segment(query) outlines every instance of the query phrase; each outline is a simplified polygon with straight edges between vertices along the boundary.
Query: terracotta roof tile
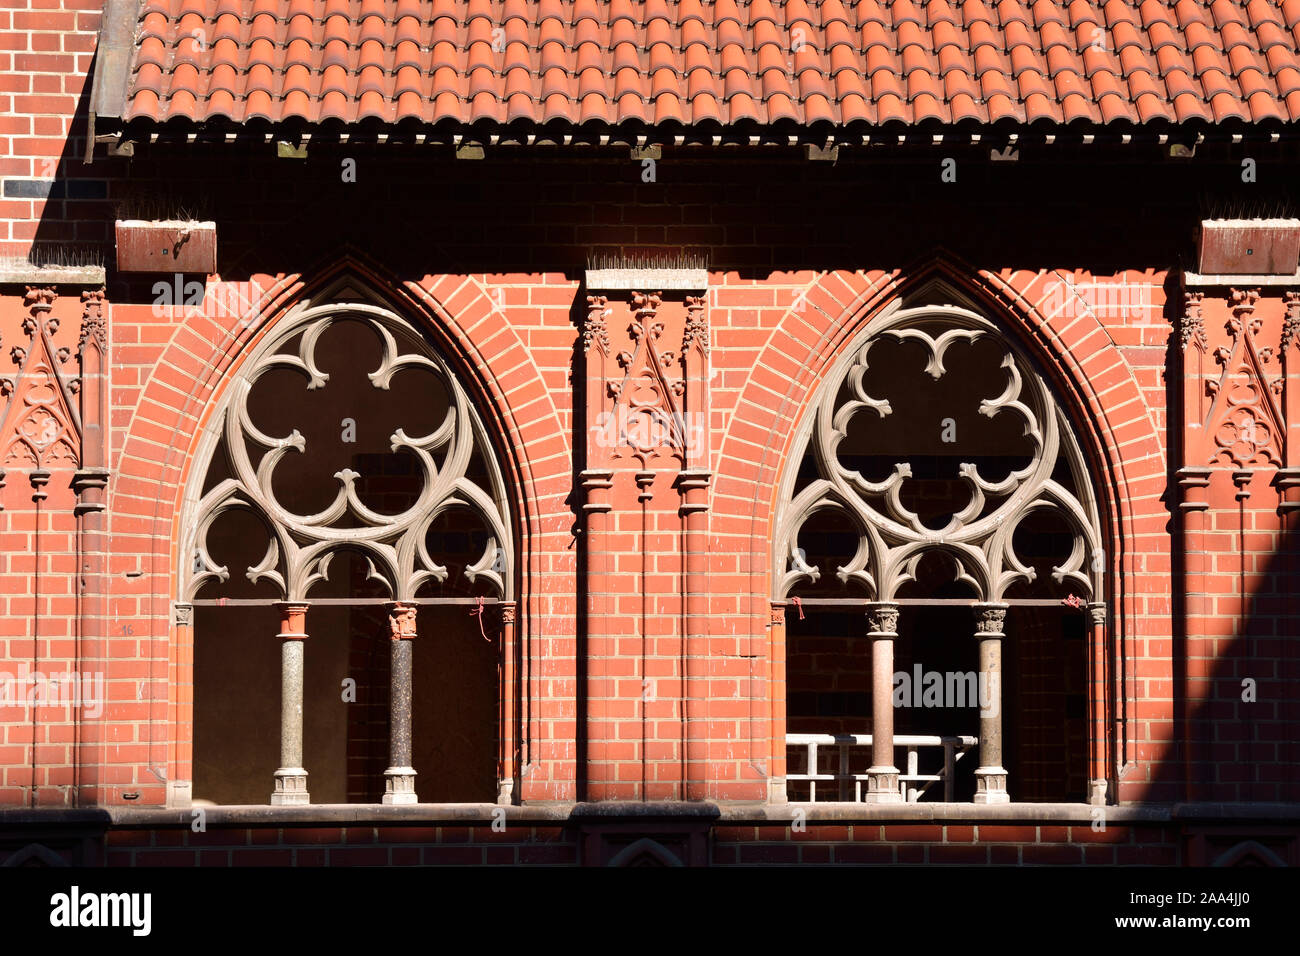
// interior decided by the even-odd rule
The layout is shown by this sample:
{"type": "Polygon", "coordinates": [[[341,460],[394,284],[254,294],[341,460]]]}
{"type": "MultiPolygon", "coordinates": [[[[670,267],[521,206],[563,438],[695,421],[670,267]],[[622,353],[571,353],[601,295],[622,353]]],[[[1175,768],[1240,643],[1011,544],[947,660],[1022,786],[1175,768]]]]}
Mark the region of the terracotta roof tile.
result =
{"type": "Polygon", "coordinates": [[[787,0],[318,0],[140,0],[125,119],[139,121],[191,120],[421,123],[714,124],[996,123],[1297,121],[1300,117],[1300,0],[787,0]]]}

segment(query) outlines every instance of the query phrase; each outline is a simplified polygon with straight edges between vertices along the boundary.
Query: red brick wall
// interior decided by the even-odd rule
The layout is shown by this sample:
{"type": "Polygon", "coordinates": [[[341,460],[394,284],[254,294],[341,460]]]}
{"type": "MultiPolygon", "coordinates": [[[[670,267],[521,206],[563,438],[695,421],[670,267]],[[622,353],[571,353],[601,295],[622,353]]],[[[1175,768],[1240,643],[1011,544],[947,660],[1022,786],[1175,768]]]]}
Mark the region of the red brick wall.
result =
{"type": "MultiPolygon", "coordinates": [[[[38,519],[25,469],[9,466],[0,517],[0,640],[7,665],[72,663],[82,634],[81,660],[104,656],[111,698],[103,719],[77,730],[67,712],[0,714],[0,804],[70,804],[74,747],[82,745],[88,801],[156,803],[187,770],[188,660],[171,624],[178,510],[200,427],[211,417],[233,370],[279,314],[353,250],[370,282],[394,295],[462,367],[501,446],[516,499],[524,578],[518,630],[528,645],[530,772],[521,784],[524,799],[679,798],[692,789],[686,749],[697,738],[705,779],[699,797],[760,800],[766,793],[771,665],[767,658],[769,521],[792,433],[827,371],[867,319],[933,268],[975,296],[1046,367],[1077,422],[1104,505],[1114,630],[1113,691],[1124,717],[1122,801],[1180,799],[1190,778],[1212,781],[1206,799],[1295,799],[1296,676],[1280,644],[1296,618],[1288,547],[1263,468],[1244,507],[1216,475],[1206,539],[1213,604],[1196,612],[1185,645],[1179,619],[1171,450],[1182,438],[1168,401],[1169,336],[1183,304],[1167,293],[1200,214],[1189,199],[1232,158],[1211,153],[1201,166],[1157,167],[1151,153],[1107,152],[1100,162],[1051,152],[993,169],[976,151],[959,152],[960,182],[944,193],[931,154],[904,148],[884,162],[848,155],[836,166],[772,159],[731,163],[668,150],[653,184],[641,182],[641,163],[613,156],[497,154],[477,164],[390,147],[313,143],[307,161],[275,160],[270,149],[149,149],[81,168],[77,112],[98,12],[62,7],[0,11],[3,179],[52,181],[50,199],[0,197],[0,247],[18,256],[43,243],[89,243],[110,268],[109,596],[100,639],[77,614],[76,533],[70,471],[54,473],[38,519]],[[685,248],[709,258],[710,379],[706,684],[689,686],[680,522],[666,478],[656,485],[645,566],[632,477],[620,474],[612,524],[614,609],[596,631],[579,632],[587,590],[579,577],[583,442],[575,437],[582,271],[589,253],[672,254],[685,248]],[[222,281],[258,283],[268,294],[254,322],[227,314],[156,314],[151,277],[116,274],[107,240],[114,209],[130,209],[137,194],[217,220],[222,281]],[[608,640],[607,696],[585,714],[591,633],[608,640]],[[1143,289],[1140,296],[1088,292],[1069,306],[1057,296],[1063,280],[1143,289]],[[1212,776],[1189,772],[1177,741],[1190,730],[1207,745],[1192,761],[1216,761],[1212,776]],[[1228,693],[1246,672],[1260,672],[1260,703],[1248,713],[1228,693]],[[648,647],[640,646],[638,574],[652,597],[648,647]],[[603,750],[578,749],[584,715],[603,750]],[[341,159],[358,159],[357,183],[340,182],[341,159]]],[[[16,373],[7,348],[23,341],[21,287],[0,288],[0,376],[16,373]]],[[[64,285],[52,308],[75,370],[80,290],[64,285]]]]}
{"type": "Polygon", "coordinates": [[[86,132],[85,104],[102,8],[100,0],[7,0],[0,11],[0,207],[0,257],[25,257],[39,239],[41,256],[96,255],[93,246],[111,238],[106,182],[100,170],[82,165],[86,132]]]}
{"type": "MultiPolygon", "coordinates": [[[[717,432],[710,520],[713,687],[707,704],[710,796],[759,799],[763,791],[765,666],[761,656],[766,582],[767,510],[753,504],[772,501],[788,427],[768,411],[773,391],[783,388],[789,423],[804,405],[832,354],[787,370],[789,357],[809,350],[788,337],[817,335],[810,319],[845,338],[862,306],[832,299],[823,289],[864,281],[837,274],[813,281],[808,316],[788,312],[798,286],[756,286],[721,273],[709,317],[715,338],[712,412],[717,432]],[[758,358],[746,343],[752,324],[774,336],[758,358]],[[770,435],[761,449],[747,440],[756,431],[770,435]]],[[[160,801],[162,788],[141,763],[144,754],[159,767],[173,736],[165,713],[137,699],[141,678],[161,682],[170,653],[167,594],[174,593],[176,514],[199,425],[219,400],[221,385],[264,324],[250,332],[232,317],[156,315],[127,290],[112,308],[112,466],[109,652],[114,702],[107,713],[111,735],[132,740],[134,756],[120,760],[121,785],[105,798],[115,801],[128,783],[146,801],[160,801]]],[[[431,277],[413,291],[442,303],[431,320],[448,329],[447,337],[488,379],[482,388],[515,456],[511,473],[522,485],[520,522],[530,549],[523,626],[535,637],[536,673],[543,682],[536,712],[540,775],[525,782],[525,795],[563,799],[577,795],[573,740],[556,727],[573,724],[578,696],[573,642],[576,584],[572,530],[569,409],[572,400],[566,364],[577,333],[570,316],[578,285],[563,276],[431,277]],[[495,311],[497,289],[505,306],[495,311]]],[[[1168,679],[1169,660],[1147,652],[1145,630],[1168,639],[1169,618],[1147,602],[1168,602],[1168,585],[1161,592],[1126,595],[1121,622],[1135,641],[1127,651],[1142,662],[1135,679],[1168,679]]],[[[640,568],[639,517],[629,508],[616,518],[616,567],[630,595],[618,607],[624,632],[636,633],[640,608],[632,583],[640,568]]],[[[1135,741],[1158,743],[1151,721],[1168,720],[1169,708],[1135,685],[1135,741]]],[[[1160,522],[1159,483],[1147,480],[1147,495],[1124,498],[1120,518],[1151,528],[1160,522]]],[[[1117,406],[1126,433],[1147,413],[1131,376],[1110,374],[1110,396],[1132,395],[1117,406]]],[[[1125,557],[1134,568],[1167,558],[1169,539],[1149,532],[1128,537],[1125,557]]],[[[676,546],[670,518],[663,537],[650,543],[664,571],[660,587],[674,613],[676,546]]],[[[1112,445],[1112,462],[1121,465],[1120,481],[1146,471],[1161,475],[1159,452],[1142,459],[1112,445]]],[[[616,695],[628,701],[626,734],[641,737],[637,671],[626,673],[616,695]]],[[[676,759],[673,746],[682,731],[669,703],[648,737],[669,744],[660,759],[676,759]]],[[[1088,364],[1127,369],[1118,351],[1103,349],[1089,354],[1088,364]]],[[[292,300],[297,283],[262,275],[254,280],[292,300]]],[[[635,779],[616,796],[637,796],[635,779]]],[[[1140,784],[1144,763],[1130,771],[1140,784]]],[[[1142,590],[1160,580],[1146,577],[1142,590]]]]}

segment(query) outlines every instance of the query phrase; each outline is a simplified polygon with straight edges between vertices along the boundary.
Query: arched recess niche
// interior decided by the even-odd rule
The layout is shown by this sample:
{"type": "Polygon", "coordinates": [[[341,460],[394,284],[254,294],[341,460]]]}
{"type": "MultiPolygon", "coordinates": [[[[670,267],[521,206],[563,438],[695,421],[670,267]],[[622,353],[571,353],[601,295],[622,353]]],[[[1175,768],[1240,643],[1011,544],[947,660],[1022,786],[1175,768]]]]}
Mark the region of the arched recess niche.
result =
{"type": "MultiPolygon", "coordinates": [[[[1101,802],[1114,792],[1115,700],[1108,588],[1113,554],[1103,478],[1076,433],[1076,419],[1022,340],[992,318],[997,312],[938,278],[914,286],[865,321],[830,368],[800,420],[778,488],[771,543],[771,595],[783,653],[773,664],[773,700],[786,702],[773,719],[773,774],[792,800],[808,800],[804,745],[784,747],[785,734],[870,735],[876,680],[864,611],[873,604],[899,604],[889,687],[906,701],[894,709],[895,735],[977,735],[980,723],[949,704],[927,708],[897,672],[918,683],[928,674],[979,673],[981,663],[971,605],[1006,605],[1003,687],[1012,800],[1101,802]],[[1045,719],[1027,719],[1021,699],[1036,694],[1055,712],[1045,719]]],[[[817,773],[858,778],[824,781],[840,798],[861,799],[871,748],[822,745],[817,773]]],[[[978,747],[954,770],[954,800],[970,800],[978,747]]],[[[908,758],[900,747],[895,762],[906,775],[908,758]]],[[[944,799],[935,786],[919,799],[944,799]]]]}
{"type": "Polygon", "coordinates": [[[513,749],[513,625],[517,594],[516,504],[496,441],[475,405],[468,383],[414,315],[350,274],[302,297],[264,331],[229,380],[200,437],[179,520],[176,618],[192,642],[192,763],[178,750],[178,777],[191,769],[194,800],[227,803],[266,803],[281,757],[281,619],[285,606],[306,605],[303,681],[303,760],[312,803],[376,803],[384,799],[390,740],[390,649],[395,643],[394,605],[414,605],[411,761],[420,802],[486,802],[509,797],[514,782],[513,749]]]}

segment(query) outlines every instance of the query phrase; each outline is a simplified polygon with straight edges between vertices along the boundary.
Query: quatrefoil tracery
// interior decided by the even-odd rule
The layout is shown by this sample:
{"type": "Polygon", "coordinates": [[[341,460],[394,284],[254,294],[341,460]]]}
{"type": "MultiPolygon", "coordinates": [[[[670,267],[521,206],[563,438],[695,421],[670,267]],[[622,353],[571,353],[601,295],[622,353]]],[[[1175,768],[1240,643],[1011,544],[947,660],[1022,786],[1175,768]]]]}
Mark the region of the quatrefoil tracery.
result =
{"type": "Polygon", "coordinates": [[[816,582],[823,572],[809,563],[797,539],[811,517],[829,511],[848,520],[859,535],[856,552],[834,572],[843,583],[858,583],[872,600],[891,601],[904,584],[915,580],[922,558],[939,550],[956,562],[955,576],[985,601],[1001,601],[1012,584],[1034,581],[1037,572],[1014,551],[1013,536],[1027,516],[1046,509],[1062,517],[1074,537],[1070,553],[1051,570],[1054,581],[1068,582],[1091,600],[1101,594],[1101,554],[1098,516],[1079,450],[1070,435],[1068,420],[1052,400],[1046,382],[1014,352],[992,323],[975,313],[955,307],[899,310],[878,320],[821,393],[803,449],[812,451],[817,476],[795,494],[793,473],[787,480],[775,538],[776,597],[783,597],[801,582],[816,582]],[[930,528],[902,501],[902,489],[913,473],[910,464],[900,461],[883,481],[873,481],[843,464],[837,453],[853,418],[862,412],[884,418],[897,413],[889,401],[869,394],[865,385],[873,346],[885,340],[919,344],[926,352],[925,372],[936,382],[949,373],[944,361],[955,343],[997,342],[1002,349],[1001,371],[1005,377],[1001,394],[980,400],[976,413],[989,419],[1003,413],[1018,417],[1031,449],[1028,464],[999,480],[986,479],[975,462],[961,462],[957,475],[970,498],[940,529],[930,528]],[[1062,454],[1066,457],[1082,499],[1052,477],[1062,454]]]}
{"type": "Polygon", "coordinates": [[[188,570],[186,592],[191,598],[207,581],[227,581],[230,570],[214,561],[208,550],[208,532],[222,514],[239,508],[257,515],[270,535],[263,560],[248,568],[245,576],[253,583],[265,580],[275,584],[287,600],[304,600],[314,585],[328,578],[331,561],[341,549],[362,553],[367,561],[367,579],[379,581],[394,600],[410,600],[428,580],[446,581],[449,570],[428,550],[429,527],[449,509],[469,509],[485,523],[489,535],[482,556],[463,571],[471,583],[482,577],[502,599],[511,592],[511,534],[502,477],[492,457],[487,436],[460,382],[412,326],[390,311],[377,305],[351,303],[305,309],[249,363],[250,369],[234,383],[221,423],[221,438],[231,475],[210,489],[197,504],[198,520],[190,537],[195,563],[188,570]],[[426,435],[410,436],[400,426],[390,435],[390,451],[410,453],[418,463],[421,485],[417,499],[400,514],[385,514],[368,507],[356,492],[359,473],[347,467],[333,474],[338,486],[333,501],[315,514],[298,514],[278,500],[272,488],[277,466],[287,455],[305,452],[306,440],[296,428],[283,438],[266,434],[253,423],[248,401],[258,380],[272,371],[288,369],[305,377],[308,394],[326,387],[330,378],[317,364],[317,347],[322,334],[341,320],[359,321],[376,334],[383,348],[379,365],[366,376],[376,392],[387,392],[395,374],[414,367],[436,375],[450,400],[444,420],[426,435]],[[490,489],[481,488],[467,475],[477,450],[488,466],[490,489]],[[296,351],[281,351],[299,334],[296,351]]]}

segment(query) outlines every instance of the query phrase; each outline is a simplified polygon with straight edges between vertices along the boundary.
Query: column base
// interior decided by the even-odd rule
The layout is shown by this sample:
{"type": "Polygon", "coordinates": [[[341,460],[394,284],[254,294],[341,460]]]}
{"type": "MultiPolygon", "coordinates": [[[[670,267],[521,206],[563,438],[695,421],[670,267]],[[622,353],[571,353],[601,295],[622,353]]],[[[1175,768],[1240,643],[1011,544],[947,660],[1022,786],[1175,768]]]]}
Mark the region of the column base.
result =
{"type": "Polygon", "coordinates": [[[1090,781],[1090,791],[1089,804],[1093,806],[1105,806],[1107,802],[1106,797],[1108,786],[1108,781],[1103,778],[1099,778],[1090,781]]]}
{"type": "Polygon", "coordinates": [[[499,779],[498,786],[497,804],[503,806],[513,805],[514,779],[499,779]]]}
{"type": "Polygon", "coordinates": [[[386,805],[395,805],[416,804],[418,800],[415,790],[415,781],[416,771],[410,767],[391,767],[385,771],[385,792],[382,798],[382,803],[386,805]]]}
{"type": "Polygon", "coordinates": [[[271,797],[271,805],[278,806],[309,805],[310,801],[307,785],[307,772],[301,768],[280,768],[275,773],[275,789],[271,797]]]}
{"type": "Polygon", "coordinates": [[[902,804],[904,800],[900,787],[899,778],[899,769],[892,767],[873,767],[867,769],[868,781],[867,791],[863,798],[863,802],[875,804],[902,804]]]}
{"type": "Polygon", "coordinates": [[[979,767],[975,772],[977,788],[972,801],[976,804],[1003,804],[1011,802],[1007,789],[1007,771],[1000,767],[979,767]]]}
{"type": "Polygon", "coordinates": [[[787,783],[784,777],[773,777],[768,780],[767,802],[773,804],[785,804],[789,802],[788,798],[787,783]]]}
{"type": "Polygon", "coordinates": [[[168,781],[166,785],[166,804],[167,808],[188,809],[192,808],[192,783],[188,781],[168,781]]]}

